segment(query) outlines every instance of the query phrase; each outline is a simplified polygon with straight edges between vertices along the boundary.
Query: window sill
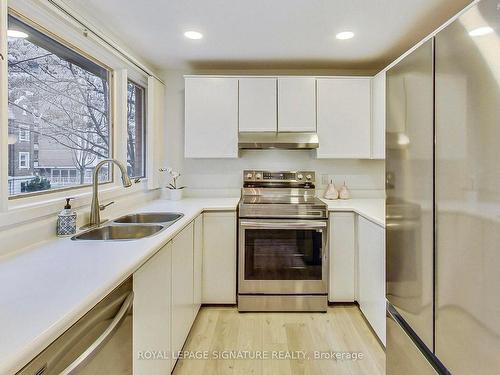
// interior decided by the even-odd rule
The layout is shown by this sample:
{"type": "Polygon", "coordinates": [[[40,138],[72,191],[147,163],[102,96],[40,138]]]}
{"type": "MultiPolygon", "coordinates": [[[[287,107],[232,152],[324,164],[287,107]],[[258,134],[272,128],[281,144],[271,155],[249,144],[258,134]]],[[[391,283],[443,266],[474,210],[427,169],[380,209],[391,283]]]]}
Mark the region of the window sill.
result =
{"type": "MultiPolygon", "coordinates": [[[[78,191],[72,191],[56,192],[49,196],[47,195],[23,199],[21,198],[9,201],[7,211],[0,214],[0,230],[22,223],[48,217],[57,215],[62,209],[64,205],[64,199],[67,197],[73,197],[72,206],[79,214],[89,210],[92,197],[92,187],[86,187],[78,191]]],[[[110,186],[102,187],[99,191],[99,198],[102,203],[106,203],[106,201],[128,195],[141,192],[146,193],[150,191],[147,186],[147,179],[143,179],[140,183],[134,184],[129,188],[125,189],[120,185],[111,184],[110,186]]]]}

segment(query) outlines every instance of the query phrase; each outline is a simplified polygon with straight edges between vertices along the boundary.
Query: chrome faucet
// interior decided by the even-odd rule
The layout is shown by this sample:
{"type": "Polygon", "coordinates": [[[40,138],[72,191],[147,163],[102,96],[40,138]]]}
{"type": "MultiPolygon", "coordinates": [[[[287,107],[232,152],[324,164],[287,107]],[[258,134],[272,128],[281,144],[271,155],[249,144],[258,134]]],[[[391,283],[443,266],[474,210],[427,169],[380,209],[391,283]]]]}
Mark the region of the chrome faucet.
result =
{"type": "Polygon", "coordinates": [[[122,163],[115,159],[106,159],[99,162],[95,167],[93,174],[93,189],[91,207],[89,222],[85,227],[86,228],[96,227],[101,224],[100,211],[113,202],[112,202],[107,205],[100,206],[99,202],[98,191],[98,187],[99,183],[98,178],[99,171],[102,166],[107,163],[112,163],[116,164],[119,168],[121,173],[122,185],[126,188],[130,187],[132,183],[128,175],[125,167],[122,163]]]}

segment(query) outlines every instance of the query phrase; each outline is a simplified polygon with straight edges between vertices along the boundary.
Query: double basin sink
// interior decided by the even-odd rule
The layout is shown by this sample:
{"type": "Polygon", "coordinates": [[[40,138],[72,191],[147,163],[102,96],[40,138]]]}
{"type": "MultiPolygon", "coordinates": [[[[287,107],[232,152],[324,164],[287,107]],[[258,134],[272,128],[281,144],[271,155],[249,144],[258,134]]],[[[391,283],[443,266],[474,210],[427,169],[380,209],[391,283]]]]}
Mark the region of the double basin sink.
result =
{"type": "Polygon", "coordinates": [[[150,212],[148,213],[139,213],[126,215],[119,218],[104,226],[94,228],[72,237],[72,240],[99,240],[103,241],[118,240],[130,240],[139,239],[151,236],[158,233],[171,225],[184,216],[182,213],[160,212],[150,212]]]}

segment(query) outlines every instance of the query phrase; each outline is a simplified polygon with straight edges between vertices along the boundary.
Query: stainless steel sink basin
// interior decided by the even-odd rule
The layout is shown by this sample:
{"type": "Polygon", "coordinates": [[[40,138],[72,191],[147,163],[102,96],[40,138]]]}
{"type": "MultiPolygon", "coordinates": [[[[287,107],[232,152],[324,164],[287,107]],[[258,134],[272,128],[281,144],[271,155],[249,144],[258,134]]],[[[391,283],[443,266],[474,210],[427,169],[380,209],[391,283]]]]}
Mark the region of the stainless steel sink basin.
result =
{"type": "Polygon", "coordinates": [[[166,223],[171,224],[184,216],[182,213],[160,212],[150,212],[144,213],[131,214],[123,216],[113,221],[116,223],[141,224],[166,223]]]}
{"type": "Polygon", "coordinates": [[[161,225],[109,225],[102,227],[96,228],[82,233],[73,237],[72,240],[131,240],[145,238],[153,235],[165,228],[161,225]]]}

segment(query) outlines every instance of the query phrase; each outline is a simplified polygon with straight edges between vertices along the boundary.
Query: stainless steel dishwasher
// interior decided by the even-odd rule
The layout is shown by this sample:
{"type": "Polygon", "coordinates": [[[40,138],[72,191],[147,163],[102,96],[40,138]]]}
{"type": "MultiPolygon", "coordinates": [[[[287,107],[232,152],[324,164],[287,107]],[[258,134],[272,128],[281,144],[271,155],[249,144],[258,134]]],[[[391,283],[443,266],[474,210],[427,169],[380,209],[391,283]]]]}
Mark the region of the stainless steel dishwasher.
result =
{"type": "Polygon", "coordinates": [[[60,374],[97,375],[132,374],[132,307],[133,301],[132,278],[130,277],[107,296],[22,369],[18,374],[27,375],[45,375],[60,374]]]}

